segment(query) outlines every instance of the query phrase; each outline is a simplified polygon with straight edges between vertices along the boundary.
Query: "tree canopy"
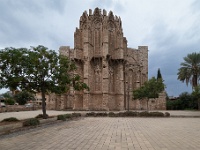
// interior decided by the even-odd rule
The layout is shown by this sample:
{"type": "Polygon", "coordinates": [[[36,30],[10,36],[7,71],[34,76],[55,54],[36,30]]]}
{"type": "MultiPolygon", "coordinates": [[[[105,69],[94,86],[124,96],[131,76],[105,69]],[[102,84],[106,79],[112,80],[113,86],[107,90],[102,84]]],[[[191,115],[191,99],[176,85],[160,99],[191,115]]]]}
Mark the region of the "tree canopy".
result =
{"type": "Polygon", "coordinates": [[[155,77],[151,77],[153,78],[149,79],[149,81],[145,82],[144,85],[137,89],[133,91],[133,98],[135,99],[139,99],[139,100],[143,99],[147,99],[147,110],[148,108],[148,102],[150,98],[158,98],[160,91],[161,93],[164,89],[164,85],[162,80],[158,79],[158,81],[155,77]]]}
{"type": "Polygon", "coordinates": [[[198,110],[200,110],[200,85],[199,85],[195,87],[192,93],[192,95],[196,100],[197,98],[198,110]]]}
{"type": "Polygon", "coordinates": [[[27,103],[27,101],[31,101],[30,100],[34,101],[35,99],[34,95],[26,91],[21,91],[23,92],[20,92],[14,96],[15,101],[20,105],[23,105],[27,103]]]}
{"type": "Polygon", "coordinates": [[[187,92],[184,92],[182,93],[176,98],[172,100],[168,99],[167,102],[167,109],[170,110],[194,110],[198,108],[198,103],[197,105],[198,99],[198,98],[192,94],[187,92]]]}
{"type": "Polygon", "coordinates": [[[13,94],[8,93],[4,93],[1,95],[5,100],[5,104],[10,105],[14,105],[15,103],[14,99],[12,95],[13,94]]]}
{"type": "Polygon", "coordinates": [[[6,48],[0,51],[0,71],[1,69],[0,76],[0,88],[5,88],[25,90],[31,92],[42,92],[42,103],[43,113],[46,117],[45,97],[45,93],[52,92],[58,94],[64,93],[64,92],[68,91],[71,86],[76,90],[88,89],[88,86],[82,82],[80,76],[77,74],[73,74],[74,70],[76,70],[75,64],[66,57],[57,54],[54,50],[50,50],[46,47],[40,45],[36,47],[31,47],[30,49],[24,48],[6,48]]]}
{"type": "Polygon", "coordinates": [[[196,87],[198,85],[198,81],[200,76],[200,53],[199,53],[193,52],[195,53],[188,54],[187,56],[183,58],[184,60],[185,61],[180,64],[181,66],[178,70],[177,76],[178,74],[178,80],[183,81],[181,82],[186,82],[186,84],[190,83],[193,86],[191,87],[196,87]]]}

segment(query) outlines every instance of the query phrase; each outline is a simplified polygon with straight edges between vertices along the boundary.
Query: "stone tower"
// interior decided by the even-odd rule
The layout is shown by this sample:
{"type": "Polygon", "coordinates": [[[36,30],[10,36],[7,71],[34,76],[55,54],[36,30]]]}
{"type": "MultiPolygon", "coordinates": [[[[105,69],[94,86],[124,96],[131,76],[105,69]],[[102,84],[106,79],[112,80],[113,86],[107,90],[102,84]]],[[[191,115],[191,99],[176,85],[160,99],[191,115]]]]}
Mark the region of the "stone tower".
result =
{"type": "Polygon", "coordinates": [[[140,86],[142,82],[147,80],[147,71],[143,71],[148,69],[147,66],[141,69],[141,65],[145,66],[148,64],[147,55],[148,47],[139,47],[139,50],[127,48],[127,39],[123,36],[122,23],[120,17],[114,16],[112,10],[107,14],[106,10],[101,11],[101,9],[97,8],[93,12],[89,9],[89,14],[85,11],[80,18],[80,23],[74,34],[74,50],[66,50],[61,47],[60,52],[62,54],[70,56],[75,62],[78,68],[76,73],[80,74],[86,84],[90,87],[90,91],[78,92],[74,93],[73,109],[96,110],[124,110],[126,106],[126,101],[124,100],[127,96],[126,92],[127,90],[127,86],[129,86],[129,90],[136,87],[140,86]],[[142,74],[143,79],[140,79],[142,74]],[[131,85],[127,85],[128,82],[131,85]],[[145,60],[146,62],[142,64],[145,60]]]}
{"type": "Polygon", "coordinates": [[[144,82],[148,80],[148,46],[139,46],[138,49],[127,48],[127,39],[123,36],[122,23],[120,17],[114,16],[112,10],[107,14],[106,10],[103,10],[96,8],[93,13],[90,9],[89,14],[85,11],[80,18],[79,28],[76,28],[74,35],[74,49],[70,49],[69,47],[65,46],[60,47],[60,54],[68,57],[75,62],[77,69],[75,73],[79,74],[84,82],[90,87],[90,91],[84,91],[80,92],[71,90],[71,91],[60,98],[60,102],[55,102],[63,106],[59,106],[64,109],[69,108],[76,110],[123,110],[129,108],[138,108],[134,105],[139,105],[135,102],[132,102],[132,95],[131,90],[140,87],[144,82]]]}

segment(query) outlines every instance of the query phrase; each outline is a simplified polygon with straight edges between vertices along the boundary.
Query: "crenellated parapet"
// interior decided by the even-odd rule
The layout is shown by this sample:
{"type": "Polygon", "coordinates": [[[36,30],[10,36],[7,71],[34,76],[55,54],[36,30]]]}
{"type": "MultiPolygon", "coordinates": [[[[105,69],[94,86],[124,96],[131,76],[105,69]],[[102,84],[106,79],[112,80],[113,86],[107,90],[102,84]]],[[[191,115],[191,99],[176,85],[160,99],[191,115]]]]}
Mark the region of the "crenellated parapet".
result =
{"type": "Polygon", "coordinates": [[[59,54],[63,56],[65,56],[71,59],[73,59],[74,55],[74,51],[72,48],[71,50],[69,46],[61,46],[59,49],[59,54]]]}
{"type": "Polygon", "coordinates": [[[76,28],[76,30],[74,34],[74,47],[78,54],[76,55],[75,53],[75,58],[78,59],[83,59],[86,54],[90,58],[88,59],[103,57],[110,56],[114,59],[123,59],[124,55],[124,47],[126,47],[127,43],[127,42],[123,36],[122,23],[120,17],[114,16],[113,12],[111,11],[107,14],[106,10],[103,10],[103,14],[101,10],[102,9],[96,8],[93,13],[91,9],[90,11],[89,9],[89,14],[85,11],[80,18],[80,21],[79,28],[76,28]]]}
{"type": "Polygon", "coordinates": [[[107,14],[106,10],[103,10],[103,14],[101,10],[102,9],[96,8],[95,9],[93,13],[92,12],[91,8],[88,15],[87,11],[84,11],[81,17],[80,16],[80,20],[79,29],[82,30],[88,29],[90,30],[98,28],[102,28],[105,29],[121,31],[122,33],[122,25],[121,18],[117,16],[114,16],[113,12],[111,11],[107,14]]]}

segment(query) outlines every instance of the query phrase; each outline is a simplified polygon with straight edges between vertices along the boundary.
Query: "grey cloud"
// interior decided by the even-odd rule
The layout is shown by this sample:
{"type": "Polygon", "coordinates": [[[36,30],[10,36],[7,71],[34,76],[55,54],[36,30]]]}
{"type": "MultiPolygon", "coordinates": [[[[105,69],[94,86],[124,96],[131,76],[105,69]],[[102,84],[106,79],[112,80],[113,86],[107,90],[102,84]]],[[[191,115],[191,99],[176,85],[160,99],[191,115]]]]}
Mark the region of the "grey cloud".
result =
{"type": "Polygon", "coordinates": [[[158,20],[158,22],[157,22],[153,25],[150,34],[149,32],[149,36],[142,41],[144,41],[148,43],[152,43],[150,44],[154,45],[159,48],[165,48],[163,47],[168,46],[170,45],[165,43],[168,42],[171,44],[175,44],[175,43],[178,39],[177,35],[171,31],[169,29],[168,25],[164,21],[158,20]]]}
{"type": "Polygon", "coordinates": [[[98,7],[103,7],[101,8],[105,7],[109,8],[110,7],[115,4],[114,3],[112,0],[101,0],[101,2],[100,2],[97,0],[95,0],[95,2],[94,0],[92,4],[93,8],[98,7]]]}
{"type": "MultiPolygon", "coordinates": [[[[26,3],[21,3],[24,1],[3,1],[5,2],[1,3],[1,8],[0,8],[2,12],[0,16],[2,18],[0,22],[1,30],[1,32],[4,34],[1,34],[1,42],[4,44],[12,42],[10,43],[16,43],[19,41],[26,41],[31,38],[31,39],[36,40],[33,38],[36,38],[36,34],[35,36],[36,31],[33,32],[30,28],[29,26],[31,22],[35,22],[35,20],[31,20],[32,18],[29,13],[27,7],[28,4],[25,2],[26,3]]],[[[29,5],[32,7],[35,5],[29,5]]]]}
{"type": "Polygon", "coordinates": [[[106,9],[108,11],[113,11],[115,15],[115,12],[119,12],[120,13],[124,11],[125,11],[125,6],[121,3],[123,2],[111,0],[101,0],[101,2],[100,2],[97,0],[95,0],[92,5],[93,8],[98,7],[102,9],[106,9]],[[109,10],[112,9],[114,10],[109,10]]]}
{"type": "MultiPolygon", "coordinates": [[[[59,46],[66,45],[73,47],[73,36],[75,28],[79,26],[79,19],[84,10],[97,8],[105,9],[108,11],[112,10],[115,15],[121,16],[124,30],[124,34],[127,38],[131,47],[143,44],[149,46],[149,77],[156,76],[157,74],[157,69],[160,68],[167,87],[167,92],[171,95],[177,95],[184,91],[191,91],[190,87],[186,87],[185,83],[177,82],[177,71],[181,62],[182,62],[184,56],[194,51],[200,51],[199,40],[200,42],[200,22],[199,18],[200,12],[200,2],[197,0],[191,5],[187,7],[187,13],[192,19],[188,21],[188,18],[181,14],[178,16],[174,16],[174,18],[180,18],[182,25],[171,22],[167,22],[172,19],[168,16],[157,15],[158,12],[151,6],[147,6],[150,2],[143,6],[142,2],[121,1],[109,0],[89,0],[85,1],[73,0],[7,0],[0,0],[0,11],[1,9],[0,18],[0,48],[3,48],[7,46],[22,47],[36,46],[41,44],[55,50],[59,49],[59,46]],[[180,31],[179,27],[182,27],[180,31]]],[[[159,7],[162,3],[157,2],[155,7],[159,7]]],[[[179,7],[177,5],[175,10],[180,11],[179,7]]],[[[181,5],[185,3],[181,1],[181,5]]]]}
{"type": "Polygon", "coordinates": [[[191,5],[193,12],[198,13],[200,14],[200,8],[199,10],[200,6],[200,1],[199,0],[195,0],[191,5]]]}
{"type": "Polygon", "coordinates": [[[72,1],[68,0],[60,0],[54,1],[56,0],[51,0],[49,1],[45,1],[46,7],[50,8],[50,10],[54,10],[60,13],[61,14],[65,12],[66,10],[65,11],[66,5],[70,5],[70,2],[72,1]]]}
{"type": "Polygon", "coordinates": [[[117,3],[114,7],[114,11],[121,13],[125,11],[125,6],[121,3],[117,3]]]}
{"type": "Polygon", "coordinates": [[[154,35],[147,38],[143,40],[148,43],[150,43],[148,45],[150,50],[149,53],[149,77],[158,75],[157,74],[157,69],[160,68],[167,87],[166,89],[169,95],[172,95],[177,96],[181,93],[185,91],[191,91],[191,86],[187,87],[185,83],[180,82],[177,78],[177,73],[181,63],[186,55],[195,51],[199,52],[200,48],[198,51],[199,46],[199,42],[200,35],[192,29],[195,25],[195,23],[191,25],[191,27],[189,30],[185,30],[185,33],[181,33],[175,30],[171,30],[168,25],[162,22],[158,22],[160,23],[155,24],[152,29],[150,33],[150,35],[154,35]],[[192,37],[187,35],[189,35],[192,34],[192,37]]]}
{"type": "Polygon", "coordinates": [[[164,83],[166,84],[166,89],[169,96],[178,96],[182,93],[187,91],[188,92],[192,92],[192,88],[189,84],[187,87],[186,84],[180,81],[174,80],[175,77],[176,79],[176,75],[172,75],[170,76],[166,76],[165,79],[164,83]],[[166,83],[167,81],[167,85],[166,83]]]}
{"type": "MultiPolygon", "coordinates": [[[[43,44],[48,42],[45,41],[50,41],[53,43],[57,43],[56,40],[60,40],[58,31],[59,23],[54,21],[58,18],[52,18],[58,16],[63,12],[65,7],[64,2],[65,1],[60,1],[56,4],[55,1],[28,1],[24,0],[14,1],[9,0],[7,1],[3,1],[0,6],[1,11],[0,18],[1,18],[0,23],[0,37],[1,41],[0,42],[0,46],[3,47],[26,45],[25,43],[27,43],[33,45],[37,43],[43,44]]],[[[50,44],[48,45],[52,45],[54,44],[50,44]]],[[[63,38],[61,41],[64,40],[63,38]]],[[[55,46],[58,47],[60,46],[55,46]]]]}

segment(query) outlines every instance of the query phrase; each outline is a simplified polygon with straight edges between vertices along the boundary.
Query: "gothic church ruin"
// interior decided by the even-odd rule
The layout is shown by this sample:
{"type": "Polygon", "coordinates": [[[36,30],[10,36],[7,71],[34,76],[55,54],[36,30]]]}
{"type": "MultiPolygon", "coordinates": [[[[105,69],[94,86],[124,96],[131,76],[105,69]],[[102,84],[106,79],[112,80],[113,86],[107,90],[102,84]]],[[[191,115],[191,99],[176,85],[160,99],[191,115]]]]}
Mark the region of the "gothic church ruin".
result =
{"type": "MultiPolygon", "coordinates": [[[[90,91],[73,91],[72,89],[67,93],[60,96],[52,94],[47,98],[47,108],[60,110],[62,109],[85,110],[125,110],[129,107],[132,109],[146,109],[146,101],[132,100],[132,90],[140,87],[144,82],[148,80],[148,46],[139,46],[138,49],[128,48],[127,45],[127,40],[123,34],[121,17],[114,16],[112,10],[108,13],[104,10],[97,8],[93,12],[89,9],[89,14],[85,11],[80,18],[80,23],[79,28],[76,28],[74,35],[74,50],[67,46],[61,46],[59,51],[61,55],[65,55],[75,62],[77,69],[75,73],[80,75],[85,83],[90,87],[90,91]]],[[[161,100],[153,100],[151,109],[165,109],[165,103],[161,100]]]]}

